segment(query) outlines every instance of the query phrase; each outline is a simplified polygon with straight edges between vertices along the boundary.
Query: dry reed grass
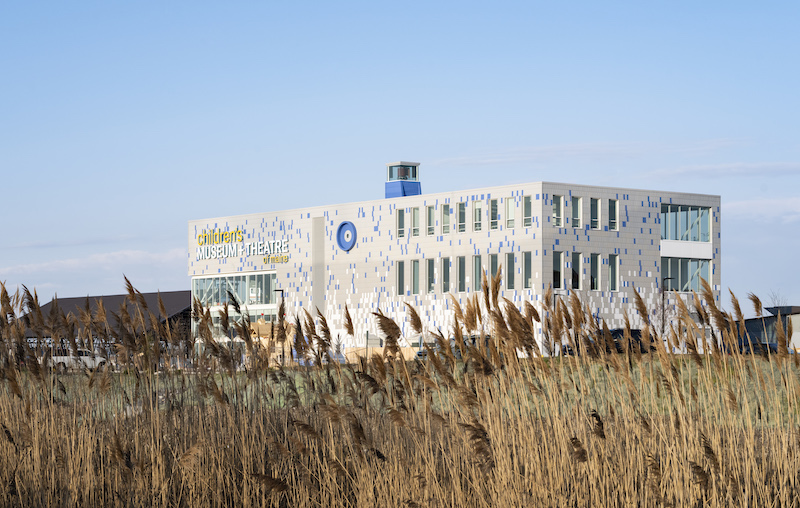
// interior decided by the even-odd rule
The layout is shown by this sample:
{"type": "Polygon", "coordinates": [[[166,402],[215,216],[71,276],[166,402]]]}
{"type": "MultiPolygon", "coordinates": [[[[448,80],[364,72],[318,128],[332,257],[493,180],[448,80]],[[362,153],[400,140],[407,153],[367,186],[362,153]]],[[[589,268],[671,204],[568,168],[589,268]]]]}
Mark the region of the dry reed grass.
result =
{"type": "MultiPolygon", "coordinates": [[[[567,305],[549,291],[541,307],[526,302],[521,310],[498,295],[499,285],[484,278],[483,299],[471,298],[464,311],[457,305],[453,336],[478,333],[492,337],[485,344],[461,344],[454,350],[434,323],[424,323],[410,304],[407,308],[415,333],[430,330],[439,347],[429,347],[427,361],[404,362],[394,356],[365,358],[356,365],[329,364],[291,369],[270,363],[258,342],[248,343],[249,364],[238,372],[230,350],[212,338],[210,312],[195,301],[193,307],[205,353],[194,359],[195,370],[155,370],[151,367],[189,342],[163,322],[164,309],[148,310],[141,295],[126,281],[133,314],[121,309],[113,326],[87,308],[77,318],[57,311],[43,317],[34,291],[10,294],[0,286],[0,306],[7,320],[0,322],[3,387],[0,391],[0,504],[11,506],[488,506],[797,506],[800,502],[800,397],[800,370],[783,346],[778,355],[748,356],[728,353],[742,312],[735,303],[735,318],[721,310],[707,292],[701,306],[701,324],[691,321],[685,307],[650,355],[627,349],[623,354],[607,354],[588,338],[609,337],[606,325],[595,323],[576,296],[567,305]],[[26,327],[41,337],[63,338],[74,347],[93,339],[115,340],[124,371],[99,368],[93,372],[62,375],[42,369],[23,345],[26,327]],[[586,353],[576,357],[547,357],[565,344],[583,344],[586,353]],[[534,324],[541,323],[545,333],[543,344],[533,339],[534,324]],[[690,355],[677,355],[668,344],[685,343],[690,355]],[[715,340],[704,344],[704,332],[715,340]]],[[[295,315],[292,336],[285,335],[282,321],[274,337],[291,343],[302,357],[325,359],[331,334],[323,315],[295,315]]],[[[377,311],[376,322],[395,345],[400,329],[392,318],[377,311]]],[[[250,322],[225,316],[224,326],[247,332],[250,322]]],[[[635,312],[645,318],[648,311],[637,294],[635,312]]],[[[761,302],[749,295],[759,312],[761,302]]]]}

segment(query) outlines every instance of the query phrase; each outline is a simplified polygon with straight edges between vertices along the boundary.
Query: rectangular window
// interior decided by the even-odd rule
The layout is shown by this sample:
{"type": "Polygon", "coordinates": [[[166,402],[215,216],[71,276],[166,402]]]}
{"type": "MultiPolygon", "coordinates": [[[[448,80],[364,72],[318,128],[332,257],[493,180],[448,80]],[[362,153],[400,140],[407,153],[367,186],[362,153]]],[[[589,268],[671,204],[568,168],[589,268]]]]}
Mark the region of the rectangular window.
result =
{"type": "Polygon", "coordinates": [[[582,223],[582,207],[581,198],[577,197],[572,197],[571,203],[572,213],[572,228],[580,228],[582,223]]]}
{"type": "Polygon", "coordinates": [[[473,288],[475,292],[481,291],[482,270],[481,261],[481,255],[473,255],[473,288]]]}
{"type": "Polygon", "coordinates": [[[432,205],[427,207],[427,235],[435,235],[435,207],[432,205]]]}
{"type": "Polygon", "coordinates": [[[402,239],[405,235],[405,210],[398,207],[397,212],[397,237],[402,239]]]}
{"type": "Polygon", "coordinates": [[[411,237],[415,237],[419,236],[420,222],[419,207],[415,207],[411,209],[412,218],[411,233],[411,237]]]}
{"type": "Polygon", "coordinates": [[[562,222],[563,200],[562,196],[554,195],[553,198],[553,225],[557,227],[562,227],[562,222]]]}
{"type": "Polygon", "coordinates": [[[662,204],[660,217],[661,223],[661,233],[662,239],[671,240],[701,242],[710,242],[710,208],[695,206],[666,204],[662,204]]]}
{"type": "Polygon", "coordinates": [[[506,289],[512,290],[515,289],[514,278],[515,280],[515,255],[512,253],[507,253],[506,258],[506,262],[505,266],[506,272],[506,289]]]}
{"type": "Polygon", "coordinates": [[[619,262],[617,254],[610,254],[608,260],[609,258],[609,291],[618,291],[619,287],[619,262]]]}
{"type": "Polygon", "coordinates": [[[600,259],[599,254],[594,253],[590,255],[590,289],[594,291],[600,291],[600,259]]]}
{"type": "Polygon", "coordinates": [[[531,196],[523,196],[523,227],[532,227],[532,205],[531,196]]]}
{"type": "Polygon", "coordinates": [[[506,228],[515,228],[515,214],[516,204],[513,198],[505,198],[506,208],[506,228]]]}
{"type": "Polygon", "coordinates": [[[559,251],[553,251],[553,289],[562,289],[563,285],[562,283],[563,279],[563,252],[559,251]]]}
{"type": "Polygon", "coordinates": [[[492,278],[496,277],[497,274],[499,269],[498,262],[498,255],[496,254],[491,254],[490,257],[490,274],[492,278]]]}
{"type": "Polygon", "coordinates": [[[442,258],[441,265],[442,294],[447,294],[450,290],[450,270],[451,270],[449,257],[444,257],[446,258],[442,258]]]}
{"type": "Polygon", "coordinates": [[[590,198],[590,210],[591,220],[590,225],[591,229],[597,230],[600,229],[600,200],[596,198],[590,198]]]}
{"type": "Polygon", "coordinates": [[[497,199],[491,199],[490,202],[490,229],[494,230],[498,229],[499,212],[497,199]]]}
{"type": "Polygon", "coordinates": [[[581,290],[581,260],[581,253],[573,252],[571,256],[572,274],[572,289],[577,290],[581,290]]]}
{"type": "Polygon", "coordinates": [[[480,201],[473,201],[473,231],[481,231],[482,225],[482,207],[480,201]]]}
{"type": "Polygon", "coordinates": [[[618,230],[618,201],[615,199],[609,199],[608,204],[608,230],[614,231],[618,230]]]}
{"type": "Polygon", "coordinates": [[[411,266],[412,270],[412,274],[411,291],[413,295],[418,295],[419,293],[420,269],[420,265],[419,260],[413,260],[411,266]]]}
{"type": "Polygon", "coordinates": [[[457,274],[458,292],[466,292],[466,260],[465,256],[457,256],[457,274]]]}
{"type": "Polygon", "coordinates": [[[425,261],[427,261],[427,293],[433,293],[435,290],[435,258],[429,258],[425,261]]]}
{"type": "Polygon", "coordinates": [[[465,232],[466,228],[466,203],[461,201],[458,205],[457,214],[458,232],[460,233],[465,232]]]}
{"type": "Polygon", "coordinates": [[[397,278],[396,282],[397,286],[397,295],[405,295],[405,288],[404,265],[404,261],[396,261],[397,271],[397,278]]]}
{"type": "Polygon", "coordinates": [[[710,283],[710,261],[705,259],[675,258],[668,258],[664,257],[662,260],[662,269],[663,283],[665,290],[670,291],[688,292],[693,291],[698,292],[702,290],[701,279],[704,279],[710,283]]]}
{"type": "Polygon", "coordinates": [[[524,289],[532,289],[532,252],[523,252],[523,285],[524,289]]]}
{"type": "Polygon", "coordinates": [[[442,204],[442,234],[450,234],[450,209],[449,204],[442,204]]]}

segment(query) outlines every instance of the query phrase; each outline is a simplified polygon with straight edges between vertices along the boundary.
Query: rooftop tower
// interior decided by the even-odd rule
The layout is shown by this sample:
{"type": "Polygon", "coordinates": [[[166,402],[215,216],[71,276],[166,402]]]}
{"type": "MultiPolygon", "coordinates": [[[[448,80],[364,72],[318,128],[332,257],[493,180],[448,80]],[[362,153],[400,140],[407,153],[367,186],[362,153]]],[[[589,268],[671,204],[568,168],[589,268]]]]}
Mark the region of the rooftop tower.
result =
{"type": "Polygon", "coordinates": [[[418,177],[420,163],[414,162],[398,161],[400,162],[387,163],[387,180],[385,186],[385,198],[421,195],[421,184],[418,177]]]}

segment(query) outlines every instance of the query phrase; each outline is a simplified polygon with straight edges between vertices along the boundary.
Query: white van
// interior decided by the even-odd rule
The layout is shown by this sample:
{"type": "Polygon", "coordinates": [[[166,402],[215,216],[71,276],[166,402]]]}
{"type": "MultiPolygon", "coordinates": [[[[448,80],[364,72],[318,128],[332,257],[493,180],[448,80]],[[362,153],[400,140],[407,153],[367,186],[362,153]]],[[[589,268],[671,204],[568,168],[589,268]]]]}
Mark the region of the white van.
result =
{"type": "Polygon", "coordinates": [[[94,369],[99,366],[105,364],[107,360],[98,352],[93,353],[85,349],[78,349],[77,356],[73,356],[71,350],[65,347],[52,347],[50,350],[50,356],[46,367],[54,368],[61,373],[72,370],[94,369]]]}

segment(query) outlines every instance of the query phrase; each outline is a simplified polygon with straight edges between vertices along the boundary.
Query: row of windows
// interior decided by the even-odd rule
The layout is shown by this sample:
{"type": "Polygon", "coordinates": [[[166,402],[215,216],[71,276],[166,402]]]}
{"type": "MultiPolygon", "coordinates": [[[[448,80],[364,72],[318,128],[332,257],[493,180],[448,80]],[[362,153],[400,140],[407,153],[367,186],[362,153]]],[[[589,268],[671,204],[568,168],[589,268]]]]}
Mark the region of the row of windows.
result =
{"type": "Polygon", "coordinates": [[[236,303],[240,305],[249,305],[272,304],[276,303],[276,273],[259,273],[255,274],[196,278],[192,282],[192,299],[198,299],[203,306],[221,306],[228,303],[232,304],[231,296],[236,299],[236,303]]]}
{"type": "MultiPolygon", "coordinates": [[[[589,290],[597,291],[601,290],[601,274],[600,267],[601,259],[600,254],[593,253],[586,256],[578,252],[572,252],[569,257],[571,273],[571,288],[577,290],[584,289],[583,263],[588,260],[589,290]]],[[[553,251],[553,289],[564,289],[565,263],[567,257],[563,251],[553,251]]],[[[607,291],[619,291],[619,256],[615,254],[609,254],[607,260],[609,269],[608,270],[607,291]]]]}
{"type": "MultiPolygon", "coordinates": [[[[472,270],[471,283],[468,283],[468,261],[467,256],[459,256],[455,258],[455,284],[451,286],[451,261],[449,257],[442,258],[438,260],[431,258],[425,260],[397,261],[396,266],[396,284],[402,294],[418,295],[423,290],[427,293],[436,293],[437,284],[443,294],[451,291],[466,292],[468,287],[474,291],[481,291],[482,277],[485,271],[490,279],[501,271],[503,279],[503,286],[507,289],[512,290],[516,289],[516,257],[514,253],[507,253],[501,258],[499,254],[490,254],[485,256],[475,255],[471,258],[472,270]],[[505,266],[501,269],[500,260],[505,260],[505,266]],[[406,280],[406,272],[408,266],[410,278],[406,280]],[[420,282],[424,280],[425,285],[421,287],[420,282]],[[422,272],[423,268],[425,270],[424,279],[422,272]]],[[[529,290],[532,286],[532,252],[521,252],[521,262],[522,288],[529,290]]]]}
{"type": "MultiPolygon", "coordinates": [[[[601,229],[602,215],[602,206],[601,199],[597,198],[590,198],[590,215],[589,228],[596,230],[601,229]]],[[[583,198],[573,196],[570,201],[571,211],[571,224],[573,228],[581,228],[583,223],[583,198]]],[[[613,231],[618,230],[618,212],[619,214],[618,200],[614,199],[608,199],[606,207],[606,217],[608,230],[613,231]]],[[[553,225],[557,227],[562,227],[563,223],[563,214],[565,203],[565,196],[553,195],[553,213],[552,215],[553,225]]]]}
{"type": "Polygon", "coordinates": [[[672,240],[702,242],[710,242],[710,208],[706,207],[666,204],[662,204],[660,217],[661,221],[661,238],[667,240],[672,240]]]}
{"type": "MultiPolygon", "coordinates": [[[[490,230],[497,230],[501,222],[500,220],[498,199],[490,199],[486,216],[483,211],[484,201],[473,201],[471,205],[471,211],[468,219],[468,202],[459,202],[454,209],[447,205],[442,205],[440,213],[440,222],[441,234],[451,234],[451,214],[455,215],[452,230],[459,232],[466,232],[468,227],[473,231],[482,231],[484,226],[484,219],[488,219],[488,226],[490,230]]],[[[404,238],[408,229],[409,236],[415,237],[421,234],[420,211],[418,207],[410,208],[410,228],[406,223],[406,209],[397,208],[397,238],[404,238]]],[[[510,229],[515,227],[517,207],[514,197],[505,198],[505,227],[510,229]]],[[[435,204],[425,207],[426,235],[436,235],[436,209],[435,204]]],[[[532,205],[531,196],[522,196],[522,227],[532,227],[532,205]]]]}
{"type": "Polygon", "coordinates": [[[663,285],[664,289],[668,291],[673,291],[686,292],[693,291],[698,292],[702,290],[701,279],[710,281],[710,261],[702,259],[676,258],[662,257],[661,262],[662,267],[663,285]]]}

